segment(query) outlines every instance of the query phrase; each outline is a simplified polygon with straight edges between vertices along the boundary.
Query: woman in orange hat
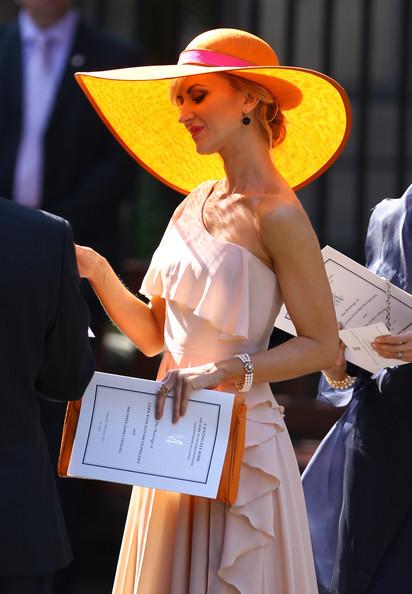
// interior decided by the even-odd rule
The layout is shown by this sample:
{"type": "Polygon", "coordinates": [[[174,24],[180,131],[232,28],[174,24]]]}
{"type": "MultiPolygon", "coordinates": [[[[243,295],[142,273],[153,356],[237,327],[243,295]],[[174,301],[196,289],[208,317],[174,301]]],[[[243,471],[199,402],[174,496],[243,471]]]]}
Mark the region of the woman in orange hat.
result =
{"type": "Polygon", "coordinates": [[[140,291],[150,299],[148,305],[130,293],[120,282],[106,260],[89,248],[76,247],[80,272],[88,278],[111,319],[148,357],[164,351],[158,376],[162,382],[155,415],[161,418],[167,393],[174,395],[173,419],[176,423],[185,413],[190,392],[203,387],[245,392],[248,407],[245,450],[237,501],[230,506],[214,500],[137,487],[133,490],[113,592],[124,594],[316,594],[317,588],[299,471],[280,407],[273,397],[268,383],[300,376],[332,365],[338,349],[337,327],[331,295],[315,233],[293,190],[311,181],[333,162],[347,138],[349,109],[346,95],[336,82],[317,72],[280,66],[272,49],[263,40],[243,31],[220,29],[199,35],[181,54],[178,65],[137,68],[78,75],[78,80],[105,122],[123,145],[147,169],[170,186],[188,194],[175,213],[152,260],[140,291]],[[284,301],[299,335],[283,344],[267,351],[273,323],[284,301]]]}

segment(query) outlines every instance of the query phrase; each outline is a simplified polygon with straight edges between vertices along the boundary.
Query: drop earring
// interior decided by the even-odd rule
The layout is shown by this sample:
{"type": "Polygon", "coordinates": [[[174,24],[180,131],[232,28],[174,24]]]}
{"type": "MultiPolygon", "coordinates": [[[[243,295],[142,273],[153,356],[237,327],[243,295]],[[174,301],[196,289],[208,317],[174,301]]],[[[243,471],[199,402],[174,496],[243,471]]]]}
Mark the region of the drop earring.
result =
{"type": "Polygon", "coordinates": [[[242,118],[242,123],[244,126],[248,126],[251,122],[250,116],[249,118],[247,115],[244,115],[242,118]]]}

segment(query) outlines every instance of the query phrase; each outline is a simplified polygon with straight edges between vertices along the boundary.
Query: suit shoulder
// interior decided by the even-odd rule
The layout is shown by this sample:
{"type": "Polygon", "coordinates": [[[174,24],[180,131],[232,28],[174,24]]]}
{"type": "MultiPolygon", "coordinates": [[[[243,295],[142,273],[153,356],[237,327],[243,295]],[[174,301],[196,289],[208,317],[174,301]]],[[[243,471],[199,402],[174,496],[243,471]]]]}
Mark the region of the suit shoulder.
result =
{"type": "Polygon", "coordinates": [[[16,22],[14,21],[8,21],[10,22],[0,23],[0,39],[5,35],[9,34],[8,33],[16,28],[16,22]]]}
{"type": "Polygon", "coordinates": [[[10,21],[5,23],[0,23],[0,45],[7,42],[7,40],[12,39],[18,39],[18,26],[17,21],[10,21]]]}
{"type": "Polygon", "coordinates": [[[67,235],[71,235],[70,225],[65,219],[43,211],[23,206],[12,201],[0,198],[0,215],[1,225],[5,225],[7,228],[12,229],[21,237],[37,237],[46,238],[50,240],[54,237],[60,241],[67,235]]]}
{"type": "Polygon", "coordinates": [[[78,30],[78,34],[83,44],[90,52],[104,60],[111,65],[114,64],[129,66],[141,63],[142,57],[142,49],[135,43],[115,35],[90,23],[84,21],[80,21],[78,30]]]}

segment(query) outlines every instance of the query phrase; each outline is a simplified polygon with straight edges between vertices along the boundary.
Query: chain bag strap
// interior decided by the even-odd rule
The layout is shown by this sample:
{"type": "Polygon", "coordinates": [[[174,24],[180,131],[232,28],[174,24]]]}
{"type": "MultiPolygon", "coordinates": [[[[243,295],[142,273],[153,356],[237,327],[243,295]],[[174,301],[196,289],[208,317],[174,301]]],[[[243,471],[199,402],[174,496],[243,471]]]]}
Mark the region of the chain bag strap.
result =
{"type": "Polygon", "coordinates": [[[386,310],[385,314],[386,318],[386,326],[389,332],[391,332],[391,284],[389,280],[384,277],[383,276],[383,280],[385,281],[385,286],[386,306],[386,310]]]}

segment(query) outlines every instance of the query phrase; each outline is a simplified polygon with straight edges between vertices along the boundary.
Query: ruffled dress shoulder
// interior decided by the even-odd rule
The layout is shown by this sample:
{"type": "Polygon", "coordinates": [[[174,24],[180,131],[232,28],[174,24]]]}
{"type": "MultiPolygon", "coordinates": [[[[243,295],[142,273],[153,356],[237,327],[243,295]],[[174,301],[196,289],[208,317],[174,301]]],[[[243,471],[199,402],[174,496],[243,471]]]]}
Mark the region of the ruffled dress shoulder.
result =
{"type": "Polygon", "coordinates": [[[280,294],[275,273],[248,250],[237,244],[216,239],[205,228],[202,215],[205,200],[212,189],[214,182],[205,182],[189,195],[173,217],[153,258],[140,290],[147,296],[159,295],[170,301],[186,306],[198,317],[208,321],[226,335],[236,338],[249,340],[255,337],[261,341],[273,327],[273,321],[281,305],[280,294]],[[251,325],[250,316],[256,308],[261,308],[260,316],[267,315],[262,319],[255,319],[251,325]]]}

